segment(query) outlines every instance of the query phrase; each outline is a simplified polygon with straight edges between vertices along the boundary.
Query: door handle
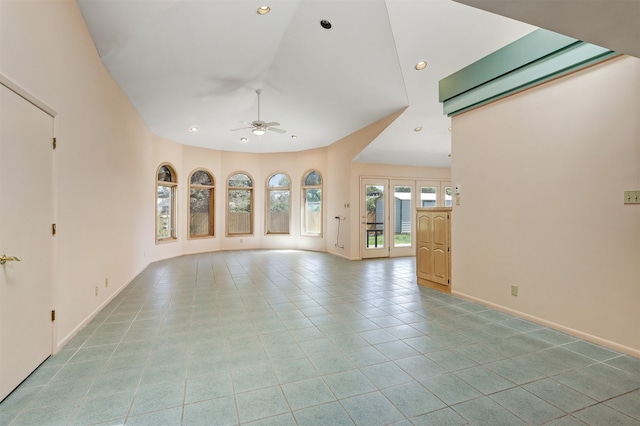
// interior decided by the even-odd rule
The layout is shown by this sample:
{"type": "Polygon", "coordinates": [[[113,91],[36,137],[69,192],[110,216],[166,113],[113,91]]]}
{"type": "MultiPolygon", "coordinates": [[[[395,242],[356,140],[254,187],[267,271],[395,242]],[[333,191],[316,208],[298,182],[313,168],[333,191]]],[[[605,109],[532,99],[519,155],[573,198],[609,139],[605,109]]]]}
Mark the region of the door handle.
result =
{"type": "Polygon", "coordinates": [[[0,256],[0,265],[4,265],[6,262],[11,261],[18,261],[18,262],[22,261],[22,259],[14,256],[8,256],[4,254],[3,254],[1,255],[0,256]]]}

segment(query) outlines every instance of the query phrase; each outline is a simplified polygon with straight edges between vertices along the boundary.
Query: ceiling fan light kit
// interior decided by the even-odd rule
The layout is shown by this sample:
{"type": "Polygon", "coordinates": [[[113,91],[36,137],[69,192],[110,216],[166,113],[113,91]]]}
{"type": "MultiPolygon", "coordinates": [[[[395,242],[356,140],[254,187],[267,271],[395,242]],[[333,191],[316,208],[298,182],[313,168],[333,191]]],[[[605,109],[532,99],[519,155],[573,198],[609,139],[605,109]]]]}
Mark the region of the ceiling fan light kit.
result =
{"type": "Polygon", "coordinates": [[[231,131],[250,129],[255,136],[261,136],[265,134],[267,130],[283,134],[287,131],[275,127],[281,124],[277,122],[265,122],[260,119],[260,97],[262,90],[260,89],[256,89],[256,93],[258,97],[258,119],[251,122],[243,121],[239,121],[250,126],[236,129],[231,129],[231,131]]]}

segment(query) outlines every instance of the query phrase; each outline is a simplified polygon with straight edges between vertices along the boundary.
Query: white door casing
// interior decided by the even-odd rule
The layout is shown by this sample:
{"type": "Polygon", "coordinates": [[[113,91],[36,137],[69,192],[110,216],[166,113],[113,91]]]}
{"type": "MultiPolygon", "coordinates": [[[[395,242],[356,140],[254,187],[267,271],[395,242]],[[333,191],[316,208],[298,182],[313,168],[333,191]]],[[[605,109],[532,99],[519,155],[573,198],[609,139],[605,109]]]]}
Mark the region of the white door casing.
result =
{"type": "Polygon", "coordinates": [[[53,286],[53,253],[54,245],[52,233],[53,211],[53,117],[3,85],[0,85],[0,255],[19,257],[21,261],[9,261],[0,266],[0,402],[52,353],[53,324],[51,318],[53,286]]]}

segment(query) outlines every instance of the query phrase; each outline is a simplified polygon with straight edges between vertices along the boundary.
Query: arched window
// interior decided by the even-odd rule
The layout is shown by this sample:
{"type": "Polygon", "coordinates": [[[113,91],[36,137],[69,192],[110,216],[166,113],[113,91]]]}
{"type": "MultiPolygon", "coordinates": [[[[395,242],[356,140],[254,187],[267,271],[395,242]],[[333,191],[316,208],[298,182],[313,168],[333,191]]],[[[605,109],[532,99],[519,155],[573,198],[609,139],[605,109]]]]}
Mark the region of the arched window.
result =
{"type": "Polygon", "coordinates": [[[201,169],[192,172],[189,182],[189,192],[190,196],[189,203],[189,238],[194,238],[214,236],[214,180],[211,174],[207,171],[201,169]]]}
{"type": "Polygon", "coordinates": [[[302,234],[312,236],[322,236],[322,177],[318,171],[312,170],[304,175],[302,182],[302,202],[304,203],[302,209],[302,234]]]}
{"type": "Polygon", "coordinates": [[[175,202],[176,198],[177,178],[175,171],[169,164],[163,164],[158,168],[157,175],[157,197],[156,220],[156,241],[159,242],[172,240],[176,240],[176,206],[175,202]]]}
{"type": "Polygon", "coordinates": [[[288,175],[282,173],[278,173],[271,176],[267,181],[267,195],[266,199],[267,205],[267,209],[265,229],[267,234],[290,234],[290,207],[291,181],[288,175]]]}
{"type": "Polygon", "coordinates": [[[235,172],[227,181],[227,236],[253,234],[253,211],[252,207],[253,201],[253,180],[249,175],[243,172],[235,172]]]}

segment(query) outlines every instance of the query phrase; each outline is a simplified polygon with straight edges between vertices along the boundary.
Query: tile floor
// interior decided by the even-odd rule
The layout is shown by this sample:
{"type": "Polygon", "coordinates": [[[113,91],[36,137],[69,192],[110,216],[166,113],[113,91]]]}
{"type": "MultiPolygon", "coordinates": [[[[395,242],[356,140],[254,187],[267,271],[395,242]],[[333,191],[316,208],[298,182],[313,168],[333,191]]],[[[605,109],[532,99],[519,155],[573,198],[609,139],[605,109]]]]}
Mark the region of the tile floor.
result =
{"type": "Polygon", "coordinates": [[[640,425],[640,360],[458,298],[415,285],[414,258],[349,261],[328,254],[296,251],[237,251],[186,256],[152,264],[57,354],[49,359],[0,405],[0,425],[242,425],[457,425],[471,424],[640,425]]]}

